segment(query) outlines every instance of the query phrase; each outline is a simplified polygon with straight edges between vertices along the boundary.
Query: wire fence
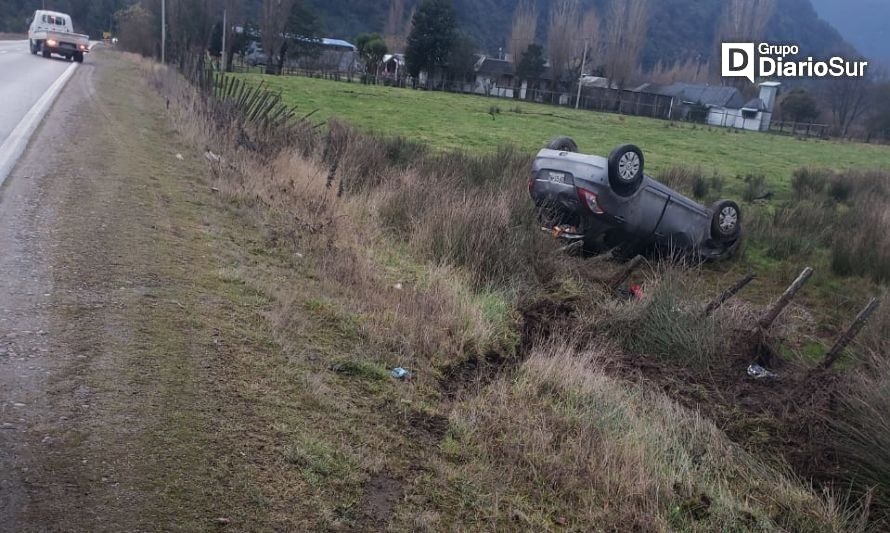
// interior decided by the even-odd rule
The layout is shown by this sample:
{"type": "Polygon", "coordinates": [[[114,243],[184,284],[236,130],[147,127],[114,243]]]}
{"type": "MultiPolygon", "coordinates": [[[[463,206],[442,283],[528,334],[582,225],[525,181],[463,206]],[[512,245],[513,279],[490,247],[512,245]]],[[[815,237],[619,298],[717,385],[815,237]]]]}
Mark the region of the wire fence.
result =
{"type": "MultiPolygon", "coordinates": [[[[546,81],[516,85],[491,82],[483,77],[470,81],[458,81],[443,79],[428,79],[421,81],[399,74],[383,72],[378,75],[367,74],[357,69],[351,71],[311,69],[286,64],[280,69],[282,75],[410,89],[431,90],[463,94],[471,94],[519,103],[528,102],[601,112],[703,124],[709,126],[767,132],[798,137],[829,139],[835,134],[831,125],[819,123],[774,120],[772,113],[752,113],[741,110],[718,108],[699,108],[666,95],[634,91],[612,87],[582,87],[579,99],[577,85],[554,92],[546,81]]],[[[251,65],[237,57],[230,68],[239,73],[267,73],[266,65],[251,65]]],[[[890,130],[883,131],[857,134],[850,136],[869,142],[890,143],[890,130]]]]}
{"type": "Polygon", "coordinates": [[[824,124],[789,121],[772,121],[770,128],[771,131],[800,137],[813,137],[826,139],[830,137],[831,126],[824,124]]]}

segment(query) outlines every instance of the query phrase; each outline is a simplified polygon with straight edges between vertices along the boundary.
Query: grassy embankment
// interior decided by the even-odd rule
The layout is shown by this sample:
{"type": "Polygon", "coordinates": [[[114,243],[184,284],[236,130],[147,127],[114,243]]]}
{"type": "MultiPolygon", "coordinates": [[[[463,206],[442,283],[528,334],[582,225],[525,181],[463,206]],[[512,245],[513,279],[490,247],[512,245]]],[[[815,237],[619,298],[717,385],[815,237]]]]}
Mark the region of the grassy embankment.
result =
{"type": "MultiPolygon", "coordinates": [[[[385,522],[392,528],[588,529],[771,530],[858,530],[861,518],[840,502],[844,489],[830,497],[787,472],[786,460],[804,475],[824,475],[828,470],[801,468],[812,451],[851,449],[885,434],[862,432],[862,420],[874,419],[886,399],[875,393],[864,410],[854,391],[838,387],[858,416],[828,418],[847,422],[846,433],[823,432],[826,404],[809,394],[824,381],[809,374],[812,363],[803,358],[784,362],[782,382],[746,382],[743,367],[755,354],[739,327],[750,322],[759,302],[741,300],[707,320],[698,319],[695,307],[748,264],[743,262],[691,272],[657,267],[643,274],[649,296],[643,302],[628,302],[607,293],[599,282],[616,266],[557,254],[554,243],[539,234],[525,191],[515,185],[529,164],[527,152],[504,149],[485,155],[444,153],[402,140],[371,137],[334,122],[328,135],[302,129],[283,141],[281,132],[265,134],[238,120],[219,126],[175,76],[155,71],[156,82],[177,103],[179,128],[197,144],[222,153],[226,163],[214,166],[214,185],[232,205],[258,216],[266,235],[250,262],[227,269],[225,277],[262,295],[281,357],[264,357],[258,399],[275,397],[275,391],[296,393],[289,384],[301,383],[299,398],[263,402],[270,411],[284,417],[276,430],[294,440],[280,452],[312,496],[318,526],[362,527],[385,522]],[[403,384],[389,379],[387,368],[409,366],[416,378],[403,384]],[[295,272],[285,263],[272,270],[261,266],[276,258],[294,258],[295,272]],[[248,146],[280,147],[255,153],[248,146]],[[665,335],[639,335],[639,331],[661,331],[665,335]],[[842,442],[839,433],[858,437],[842,442]]],[[[798,306],[769,337],[772,342],[796,347],[833,332],[798,306]]],[[[857,353],[885,353],[886,335],[877,323],[861,340],[857,353]]],[[[286,479],[275,478],[264,504],[281,513],[286,479]]],[[[883,455],[875,453],[856,468],[881,480],[883,455]]],[[[447,115],[435,129],[419,110],[399,109],[434,131],[450,131],[447,115]]],[[[777,287],[793,265],[768,271],[762,286],[777,287]]],[[[322,91],[381,89],[326,82],[322,91]]],[[[690,130],[690,135],[724,135],[764,142],[753,135],[690,130]]],[[[621,123],[620,116],[578,115],[621,123]]],[[[459,109],[463,100],[452,100],[440,109],[459,109]]],[[[534,137],[535,148],[549,132],[534,137]]],[[[876,378],[861,376],[870,387],[876,378]]]]}
{"type": "MultiPolygon", "coordinates": [[[[862,181],[859,176],[833,175],[853,170],[890,169],[890,147],[857,143],[804,139],[610,114],[598,113],[470,95],[418,91],[297,77],[246,75],[240,76],[281,94],[283,101],[303,113],[313,112],[313,123],[332,118],[345,120],[364,131],[416,141],[436,151],[462,150],[472,154],[491,154],[504,145],[513,147],[523,154],[532,154],[548,139],[559,134],[573,136],[583,150],[603,154],[626,141],[636,143],[645,151],[648,171],[705,203],[724,197],[738,200],[743,205],[748,238],[742,259],[718,270],[721,280],[750,270],[758,273],[762,279],[747,292],[754,303],[764,304],[806,265],[812,265],[818,274],[799,301],[813,309],[820,329],[830,331],[870,294],[882,291],[869,279],[890,280],[890,249],[872,246],[879,216],[873,213],[866,222],[850,200],[851,188],[843,186],[845,181],[862,181]],[[501,110],[493,116],[489,113],[494,105],[501,110]],[[867,279],[849,281],[850,274],[867,279]],[[771,193],[770,200],[755,200],[771,193]]],[[[524,187],[525,169],[518,169],[514,181],[508,181],[506,186],[524,187]]],[[[817,353],[822,342],[815,338],[809,349],[817,353]]]]}

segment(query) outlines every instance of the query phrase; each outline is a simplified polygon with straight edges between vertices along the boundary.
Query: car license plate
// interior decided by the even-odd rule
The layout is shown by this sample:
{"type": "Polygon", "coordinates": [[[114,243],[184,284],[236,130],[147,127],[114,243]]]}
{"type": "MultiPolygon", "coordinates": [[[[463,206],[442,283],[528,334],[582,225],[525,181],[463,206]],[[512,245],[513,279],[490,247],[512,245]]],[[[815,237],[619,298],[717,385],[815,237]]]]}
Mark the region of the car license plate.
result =
{"type": "Polygon", "coordinates": [[[568,184],[569,182],[567,174],[560,172],[548,171],[548,180],[551,182],[561,184],[568,184]]]}

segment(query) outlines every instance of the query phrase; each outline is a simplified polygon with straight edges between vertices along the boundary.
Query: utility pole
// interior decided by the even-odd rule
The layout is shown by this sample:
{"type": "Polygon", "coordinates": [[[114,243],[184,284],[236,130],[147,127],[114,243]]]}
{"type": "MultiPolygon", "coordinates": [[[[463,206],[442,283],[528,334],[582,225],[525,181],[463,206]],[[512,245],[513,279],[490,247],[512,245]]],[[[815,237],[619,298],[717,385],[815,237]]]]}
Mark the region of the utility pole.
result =
{"type": "Polygon", "coordinates": [[[162,64],[165,64],[166,54],[166,10],[165,8],[166,0],[161,0],[161,17],[162,21],[161,50],[161,60],[162,64]]]}
{"type": "Polygon", "coordinates": [[[578,88],[575,109],[579,109],[580,100],[582,88],[583,72],[585,67],[587,54],[588,50],[588,42],[585,38],[584,51],[583,55],[581,68],[579,73],[578,88]]]}
{"type": "Polygon", "coordinates": [[[227,52],[226,43],[226,39],[228,30],[227,23],[227,11],[224,6],[223,16],[222,33],[221,56],[221,68],[222,72],[226,72],[227,52]]]}

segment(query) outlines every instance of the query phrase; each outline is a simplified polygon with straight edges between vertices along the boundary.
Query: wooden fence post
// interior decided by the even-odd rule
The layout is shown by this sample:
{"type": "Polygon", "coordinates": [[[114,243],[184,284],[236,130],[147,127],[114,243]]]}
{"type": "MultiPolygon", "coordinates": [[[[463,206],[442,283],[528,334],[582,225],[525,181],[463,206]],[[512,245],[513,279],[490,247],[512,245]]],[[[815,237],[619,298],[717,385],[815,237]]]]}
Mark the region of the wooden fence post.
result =
{"type": "Polygon", "coordinates": [[[858,335],[865,323],[878,307],[880,302],[877,298],[872,297],[864,309],[863,308],[842,336],[838,339],[834,345],[826,354],[820,366],[824,369],[830,368],[836,361],[850,342],[858,335]]]}
{"type": "Polygon", "coordinates": [[[810,278],[814,270],[810,267],[806,267],[797,278],[786,290],[782,295],[770,308],[758,322],[758,326],[764,330],[768,329],[783,310],[793,299],[797,293],[810,278]]]}
{"type": "Polygon", "coordinates": [[[710,316],[713,312],[719,308],[727,301],[734,296],[750,283],[757,276],[753,273],[748,273],[747,275],[737,281],[722,293],[714,300],[708,304],[704,311],[703,316],[710,316]]]}

